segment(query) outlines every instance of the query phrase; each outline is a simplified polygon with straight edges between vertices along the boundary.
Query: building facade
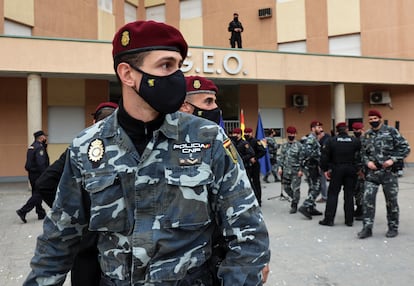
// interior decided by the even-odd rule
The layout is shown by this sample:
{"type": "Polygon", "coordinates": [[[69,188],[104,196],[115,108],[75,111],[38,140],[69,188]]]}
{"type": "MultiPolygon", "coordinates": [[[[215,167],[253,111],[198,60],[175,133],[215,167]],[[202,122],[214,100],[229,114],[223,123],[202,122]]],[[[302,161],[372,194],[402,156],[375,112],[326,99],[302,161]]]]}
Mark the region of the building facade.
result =
{"type": "MultiPolygon", "coordinates": [[[[224,120],[238,124],[240,109],[244,111],[245,125],[255,129],[259,111],[265,128],[276,128],[282,141],[285,127],[296,125],[300,137],[309,131],[309,123],[316,119],[324,123],[326,132],[332,129],[336,122],[362,120],[368,129],[367,111],[372,108],[380,110],[388,124],[398,127],[410,144],[414,144],[414,126],[411,122],[411,109],[414,105],[414,39],[411,35],[414,25],[414,19],[409,13],[414,10],[414,0],[263,0],[259,1],[225,0],[76,0],[67,1],[45,0],[0,0],[0,95],[3,105],[3,118],[0,122],[3,135],[0,139],[0,181],[25,180],[24,164],[27,146],[33,141],[33,132],[41,128],[49,134],[49,153],[52,161],[57,158],[76,134],[92,122],[91,114],[99,102],[119,99],[120,92],[112,66],[111,41],[114,33],[126,22],[149,19],[168,23],[180,29],[191,47],[182,69],[186,75],[198,74],[214,80],[219,87],[218,101],[223,110],[224,120]],[[231,49],[227,28],[236,11],[244,28],[242,35],[243,49],[231,49]]],[[[406,161],[413,164],[414,155],[410,154],[406,161]]]]}

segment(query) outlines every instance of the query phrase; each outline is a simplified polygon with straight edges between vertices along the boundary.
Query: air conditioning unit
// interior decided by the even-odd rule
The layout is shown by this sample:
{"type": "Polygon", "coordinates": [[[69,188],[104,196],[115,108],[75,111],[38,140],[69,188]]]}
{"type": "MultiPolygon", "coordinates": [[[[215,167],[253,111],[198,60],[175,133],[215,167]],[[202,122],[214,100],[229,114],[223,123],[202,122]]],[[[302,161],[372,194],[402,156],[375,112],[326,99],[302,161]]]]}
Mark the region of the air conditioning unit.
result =
{"type": "Polygon", "coordinates": [[[389,104],[391,103],[391,99],[390,94],[388,91],[373,91],[375,92],[370,92],[370,104],[389,104]]]}
{"type": "Polygon", "coordinates": [[[309,106],[308,105],[308,96],[304,94],[293,94],[292,97],[292,105],[295,107],[301,108],[309,106]]]}

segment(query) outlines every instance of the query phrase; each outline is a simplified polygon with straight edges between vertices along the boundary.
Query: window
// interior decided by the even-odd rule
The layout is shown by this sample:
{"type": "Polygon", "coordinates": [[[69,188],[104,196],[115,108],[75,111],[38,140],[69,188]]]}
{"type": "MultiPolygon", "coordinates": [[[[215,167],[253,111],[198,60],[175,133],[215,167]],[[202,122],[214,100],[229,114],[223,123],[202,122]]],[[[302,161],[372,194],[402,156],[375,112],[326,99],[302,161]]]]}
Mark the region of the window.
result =
{"type": "Polygon", "coordinates": [[[294,42],[282,43],[278,44],[278,51],[284,52],[301,53],[306,53],[307,51],[306,45],[306,41],[298,41],[294,42]]]}
{"type": "Polygon", "coordinates": [[[202,1],[200,0],[184,0],[180,1],[180,15],[181,19],[188,19],[202,17],[202,1]]]}
{"type": "Polygon", "coordinates": [[[361,56],[361,41],[360,34],[354,34],[350,35],[347,35],[331,37],[329,39],[329,54],[338,55],[340,55],[361,56]]]}
{"type": "Polygon", "coordinates": [[[32,28],[28,26],[21,24],[5,19],[4,24],[4,34],[7,35],[30,36],[32,36],[32,28]]]}
{"type": "Polygon", "coordinates": [[[165,5],[158,5],[160,6],[155,6],[146,8],[146,19],[149,20],[153,20],[159,22],[165,22],[165,5]]]}
{"type": "MultiPolygon", "coordinates": [[[[85,112],[84,107],[76,106],[49,106],[48,111],[48,141],[51,143],[68,143],[72,142],[73,138],[76,137],[79,132],[85,128],[85,112]]],[[[89,125],[92,123],[92,118],[89,118],[89,122],[86,123],[89,125]]]]}
{"type": "Polygon", "coordinates": [[[98,0],[98,8],[101,10],[109,13],[112,14],[113,12],[112,0],[98,0]]]}
{"type": "Polygon", "coordinates": [[[127,23],[132,22],[137,20],[137,7],[127,2],[124,3],[124,7],[125,23],[127,23]]]}

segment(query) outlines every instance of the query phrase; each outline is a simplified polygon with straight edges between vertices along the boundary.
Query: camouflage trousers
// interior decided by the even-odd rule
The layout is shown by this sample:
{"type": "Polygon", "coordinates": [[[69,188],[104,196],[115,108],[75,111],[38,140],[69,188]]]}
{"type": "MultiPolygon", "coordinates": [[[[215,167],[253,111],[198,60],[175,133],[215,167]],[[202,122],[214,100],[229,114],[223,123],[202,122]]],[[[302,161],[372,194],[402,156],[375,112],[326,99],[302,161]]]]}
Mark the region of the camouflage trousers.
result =
{"type": "Polygon", "coordinates": [[[306,168],[304,169],[304,173],[306,177],[306,181],[308,184],[309,189],[308,191],[308,195],[303,204],[304,207],[312,207],[316,206],[315,201],[318,196],[319,196],[321,189],[320,191],[320,186],[321,182],[320,181],[319,168],[317,167],[309,167],[311,168],[306,168]]]}
{"type": "Polygon", "coordinates": [[[363,202],[364,191],[365,187],[365,179],[358,177],[355,187],[354,194],[355,204],[358,206],[362,206],[363,202]]]}
{"type": "Polygon", "coordinates": [[[301,177],[298,176],[296,172],[292,174],[283,174],[282,181],[282,186],[284,190],[292,200],[293,205],[294,204],[298,204],[300,199],[300,193],[301,177]]]}
{"type": "Polygon", "coordinates": [[[398,178],[397,174],[388,170],[379,170],[375,171],[369,170],[366,175],[365,188],[363,199],[363,223],[364,227],[371,228],[373,227],[376,207],[376,195],[380,185],[381,185],[384,193],[386,205],[388,228],[397,230],[399,225],[399,209],[397,197],[398,197],[398,178]]]}

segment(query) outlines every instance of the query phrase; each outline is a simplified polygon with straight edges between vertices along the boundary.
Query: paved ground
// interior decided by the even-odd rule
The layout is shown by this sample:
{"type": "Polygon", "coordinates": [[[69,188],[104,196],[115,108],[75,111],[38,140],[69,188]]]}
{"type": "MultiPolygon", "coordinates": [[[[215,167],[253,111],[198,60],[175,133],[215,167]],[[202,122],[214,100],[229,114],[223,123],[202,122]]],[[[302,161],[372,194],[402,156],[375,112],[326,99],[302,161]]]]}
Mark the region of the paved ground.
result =
{"type": "MultiPolygon", "coordinates": [[[[353,227],[345,227],[341,199],[334,227],[319,226],[318,222],[321,217],[315,217],[311,222],[299,214],[288,215],[290,203],[277,198],[269,199],[280,194],[280,183],[263,184],[263,210],[271,238],[272,257],[271,262],[271,272],[266,285],[319,286],[341,285],[345,286],[362,285],[413,285],[414,277],[413,267],[414,263],[414,167],[405,169],[404,176],[400,178],[400,190],[399,199],[401,212],[400,236],[390,239],[384,237],[387,229],[384,198],[381,191],[377,197],[377,213],[372,237],[364,240],[357,239],[356,234],[361,228],[361,222],[356,222],[353,227]]],[[[5,286],[21,285],[29,271],[29,262],[33,252],[37,235],[41,232],[42,224],[34,212],[27,215],[28,223],[24,225],[14,212],[30,197],[25,183],[2,183],[0,187],[0,258],[0,285],[5,286]]],[[[308,188],[302,184],[302,200],[308,188]]],[[[318,204],[319,210],[324,210],[325,204],[318,204]]]]}

